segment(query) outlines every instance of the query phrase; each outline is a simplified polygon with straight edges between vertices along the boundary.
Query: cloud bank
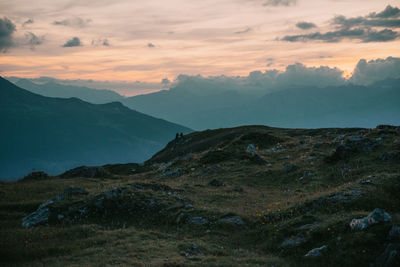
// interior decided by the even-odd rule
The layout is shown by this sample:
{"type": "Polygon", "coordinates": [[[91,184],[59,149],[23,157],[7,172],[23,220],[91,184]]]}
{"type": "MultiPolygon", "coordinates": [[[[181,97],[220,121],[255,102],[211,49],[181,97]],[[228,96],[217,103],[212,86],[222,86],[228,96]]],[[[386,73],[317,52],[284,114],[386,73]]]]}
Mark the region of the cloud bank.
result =
{"type": "Polygon", "coordinates": [[[5,17],[2,20],[0,17],[0,52],[6,52],[10,47],[14,46],[13,35],[16,30],[16,26],[15,25],[12,21],[5,17]]]}
{"type": "MultiPolygon", "coordinates": [[[[365,43],[372,42],[389,42],[398,39],[400,35],[395,29],[400,28],[400,9],[389,5],[382,12],[376,13],[370,13],[369,15],[350,18],[341,15],[334,17],[329,24],[335,29],[324,33],[316,32],[308,34],[290,35],[285,36],[280,40],[291,42],[305,42],[312,41],[335,42],[340,42],[346,39],[353,40],[357,40],[365,43]]],[[[310,29],[314,25],[299,23],[295,25],[301,29],[310,29]]]]}

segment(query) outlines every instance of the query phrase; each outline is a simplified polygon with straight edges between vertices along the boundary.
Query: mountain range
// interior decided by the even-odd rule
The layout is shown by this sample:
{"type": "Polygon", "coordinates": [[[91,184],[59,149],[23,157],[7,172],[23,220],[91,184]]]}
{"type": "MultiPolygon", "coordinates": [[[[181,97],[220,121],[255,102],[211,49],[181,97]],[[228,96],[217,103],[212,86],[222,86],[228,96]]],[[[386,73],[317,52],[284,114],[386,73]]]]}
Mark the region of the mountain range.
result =
{"type": "Polygon", "coordinates": [[[303,86],[286,88],[267,93],[262,96],[256,95],[250,95],[244,90],[209,91],[204,93],[207,89],[200,87],[196,89],[204,94],[198,94],[186,87],[178,87],[150,94],[127,98],[122,101],[126,106],[154,116],[185,125],[197,130],[229,127],[252,124],[294,128],[348,127],[374,127],[379,124],[400,124],[400,79],[387,79],[367,86],[355,85],[349,83],[342,85],[322,88],[318,87],[307,87],[303,86]]]}
{"type": "Polygon", "coordinates": [[[164,146],[167,142],[174,138],[177,132],[189,133],[191,130],[185,127],[146,115],[128,108],[117,102],[102,104],[91,104],[76,98],[51,98],[32,93],[18,87],[5,79],[0,78],[0,123],[1,127],[0,152],[0,178],[7,179],[21,177],[33,169],[38,169],[55,174],[80,165],[96,165],[108,163],[142,162],[164,146]]]}

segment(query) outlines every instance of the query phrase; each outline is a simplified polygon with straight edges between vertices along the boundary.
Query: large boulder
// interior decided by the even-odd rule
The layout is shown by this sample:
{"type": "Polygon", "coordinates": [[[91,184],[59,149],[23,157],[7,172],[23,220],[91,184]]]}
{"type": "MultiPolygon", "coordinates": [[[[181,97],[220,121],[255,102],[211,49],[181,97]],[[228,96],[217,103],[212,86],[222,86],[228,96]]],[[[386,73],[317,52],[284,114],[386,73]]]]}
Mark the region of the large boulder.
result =
{"type": "Polygon", "coordinates": [[[72,198],[74,196],[86,195],[89,193],[85,190],[80,188],[72,187],[67,189],[62,193],[51,199],[41,204],[36,211],[30,214],[22,219],[22,227],[31,227],[37,225],[48,223],[52,216],[55,216],[52,212],[51,206],[64,200],[72,198]]]}
{"type": "Polygon", "coordinates": [[[350,223],[350,228],[353,230],[363,230],[373,225],[386,222],[390,222],[392,219],[390,215],[381,209],[377,208],[366,217],[359,219],[353,219],[350,223]]]}

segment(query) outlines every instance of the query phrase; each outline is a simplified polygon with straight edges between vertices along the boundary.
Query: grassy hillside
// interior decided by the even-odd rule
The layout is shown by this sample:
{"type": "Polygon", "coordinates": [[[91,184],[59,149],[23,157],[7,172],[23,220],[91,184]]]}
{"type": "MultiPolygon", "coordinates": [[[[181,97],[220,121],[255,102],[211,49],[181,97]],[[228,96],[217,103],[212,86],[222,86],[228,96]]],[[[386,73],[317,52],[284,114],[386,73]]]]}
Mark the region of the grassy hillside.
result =
{"type": "Polygon", "coordinates": [[[103,166],[108,175],[97,178],[85,178],[76,171],[76,176],[34,178],[0,184],[0,260],[3,265],[30,265],[35,266],[82,265],[97,266],[120,265],[180,266],[368,266],[371,262],[382,266],[379,256],[390,246],[398,247],[400,236],[387,236],[392,226],[400,223],[400,130],[394,127],[380,127],[376,129],[282,129],[259,126],[248,126],[235,128],[204,131],[186,135],[171,142],[142,166],[135,164],[103,166]],[[391,215],[391,221],[375,224],[363,230],[353,230],[349,227],[352,219],[365,217],[376,208],[380,208],[391,215]],[[22,219],[34,211],[41,212],[46,219],[37,225],[21,227],[22,219]],[[326,246],[320,257],[304,257],[311,249],[326,246]],[[38,205],[50,199],[54,200],[38,209],[38,205]]]}

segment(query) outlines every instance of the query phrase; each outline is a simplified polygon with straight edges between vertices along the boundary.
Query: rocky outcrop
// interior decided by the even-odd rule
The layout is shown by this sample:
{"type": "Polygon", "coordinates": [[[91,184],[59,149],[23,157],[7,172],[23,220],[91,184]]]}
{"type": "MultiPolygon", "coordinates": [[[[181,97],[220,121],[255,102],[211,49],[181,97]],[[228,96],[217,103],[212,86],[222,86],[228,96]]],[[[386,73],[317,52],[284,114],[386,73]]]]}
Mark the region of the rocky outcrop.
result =
{"type": "Polygon", "coordinates": [[[71,188],[66,190],[61,194],[47,201],[39,206],[37,210],[23,219],[22,224],[23,227],[30,227],[46,223],[50,224],[82,222],[86,221],[99,222],[110,222],[120,225],[120,222],[144,223],[145,221],[166,222],[173,221],[178,211],[186,209],[186,204],[191,201],[177,195],[178,190],[174,190],[168,186],[140,183],[122,187],[116,188],[94,196],[85,196],[88,194],[85,190],[78,188],[71,188]]]}
{"type": "Polygon", "coordinates": [[[90,167],[86,166],[82,166],[69,170],[64,173],[59,177],[66,178],[80,177],[91,178],[99,178],[108,176],[110,173],[108,170],[103,167],[96,166],[90,167]]]}
{"type": "Polygon", "coordinates": [[[373,225],[386,222],[390,222],[392,219],[390,215],[381,209],[377,208],[366,217],[359,219],[353,219],[350,223],[350,228],[353,230],[363,230],[373,225]]]}
{"type": "Polygon", "coordinates": [[[322,246],[318,248],[315,248],[311,250],[306,254],[303,256],[308,257],[317,257],[321,256],[328,247],[325,245],[322,246]]]}

